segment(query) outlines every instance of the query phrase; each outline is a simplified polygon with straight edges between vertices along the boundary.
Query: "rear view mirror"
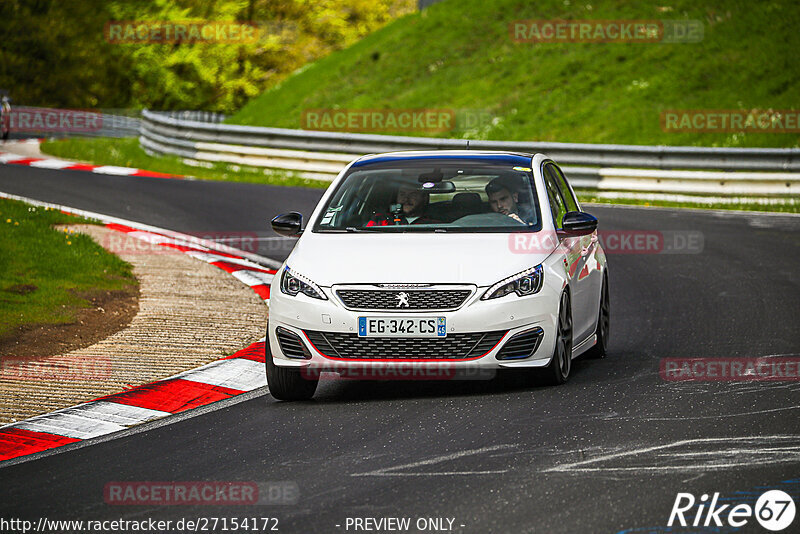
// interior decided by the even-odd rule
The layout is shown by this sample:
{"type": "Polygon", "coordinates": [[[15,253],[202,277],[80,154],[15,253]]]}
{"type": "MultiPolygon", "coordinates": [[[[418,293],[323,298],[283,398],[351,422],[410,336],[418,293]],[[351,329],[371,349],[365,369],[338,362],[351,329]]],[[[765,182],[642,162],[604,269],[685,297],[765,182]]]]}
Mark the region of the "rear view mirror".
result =
{"type": "Polygon", "coordinates": [[[598,221],[595,217],[585,212],[572,211],[566,213],[563,218],[562,227],[563,231],[569,235],[578,236],[590,234],[597,229],[598,221]]]}
{"type": "Polygon", "coordinates": [[[280,235],[288,237],[296,237],[302,234],[302,214],[295,212],[290,212],[276,216],[272,219],[271,224],[273,231],[280,235]]]}
{"type": "Polygon", "coordinates": [[[452,181],[446,180],[439,182],[434,182],[430,181],[428,182],[422,183],[422,191],[429,193],[439,194],[442,193],[452,193],[456,191],[455,185],[452,181]]]}

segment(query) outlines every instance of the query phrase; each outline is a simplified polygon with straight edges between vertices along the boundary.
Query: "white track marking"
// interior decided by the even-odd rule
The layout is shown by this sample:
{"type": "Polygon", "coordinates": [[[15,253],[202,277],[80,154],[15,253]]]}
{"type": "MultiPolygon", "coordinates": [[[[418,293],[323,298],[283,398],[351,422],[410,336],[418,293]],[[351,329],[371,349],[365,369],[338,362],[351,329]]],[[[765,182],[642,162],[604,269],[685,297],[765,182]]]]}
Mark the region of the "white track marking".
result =
{"type": "Polygon", "coordinates": [[[238,359],[219,360],[203,366],[199,368],[181,373],[169,378],[178,378],[243,391],[249,391],[267,385],[263,363],[250,360],[237,358],[238,359]]]}
{"type": "Polygon", "coordinates": [[[0,163],[8,163],[21,160],[30,159],[26,156],[17,155],[6,153],[0,153],[0,163]]]}
{"type": "Polygon", "coordinates": [[[735,437],[725,438],[701,438],[678,441],[666,444],[603,455],[590,459],[561,465],[545,470],[544,473],[563,472],[572,473],[595,472],[646,472],[703,471],[725,469],[735,467],[751,467],[773,463],[800,462],[800,436],[790,435],[735,437]],[[645,455],[658,451],[656,457],[649,459],[645,456],[642,462],[658,465],[639,465],[627,467],[596,466],[600,463],[634,456],[645,455]],[[679,450],[672,452],[675,448],[694,445],[718,447],[704,450],[683,452],[679,450]],[[664,465],[669,458],[693,458],[698,461],[692,463],[682,463],[678,465],[664,465]],[[710,462],[703,457],[715,457],[720,459],[719,463],[710,462]],[[786,447],[774,447],[780,442],[789,442],[786,447]],[[766,447],[773,446],[771,451],[765,447],[752,448],[763,443],[766,447]]]}
{"type": "Polygon", "coordinates": [[[67,411],[74,410],[80,410],[82,414],[91,414],[92,416],[125,426],[130,426],[166,416],[171,414],[168,412],[135,406],[123,404],[111,401],[100,400],[95,401],[76,407],[68,408],[67,411]]]}
{"type": "Polygon", "coordinates": [[[114,166],[101,166],[94,168],[91,172],[100,174],[115,175],[125,176],[130,175],[135,173],[139,170],[135,168],[120,167],[114,166]]]}
{"type": "Polygon", "coordinates": [[[188,251],[186,254],[192,257],[208,263],[219,262],[224,262],[261,269],[267,269],[262,265],[260,265],[248,260],[239,258],[233,258],[216,254],[211,251],[205,252],[188,251]]]}
{"type": "Polygon", "coordinates": [[[467,450],[435,457],[428,459],[390,467],[383,468],[365,473],[355,473],[350,476],[438,476],[471,475],[501,474],[509,471],[511,469],[497,470],[471,471],[452,471],[430,472],[402,473],[397,471],[431,465],[466,457],[485,453],[500,450],[516,448],[516,444],[500,444],[497,445],[467,450]]]}
{"type": "Polygon", "coordinates": [[[62,160],[54,159],[44,159],[44,160],[32,162],[29,166],[34,167],[52,169],[63,169],[75,165],[75,163],[71,161],[62,160]]]}
{"type": "Polygon", "coordinates": [[[231,274],[245,284],[252,287],[253,286],[265,284],[267,285],[271,284],[274,275],[257,271],[241,270],[232,272],[231,274]]]}
{"type": "Polygon", "coordinates": [[[134,425],[171,415],[169,412],[155,410],[106,401],[93,401],[39,416],[7,426],[37,432],[42,432],[80,439],[87,439],[118,431],[134,425]]]}

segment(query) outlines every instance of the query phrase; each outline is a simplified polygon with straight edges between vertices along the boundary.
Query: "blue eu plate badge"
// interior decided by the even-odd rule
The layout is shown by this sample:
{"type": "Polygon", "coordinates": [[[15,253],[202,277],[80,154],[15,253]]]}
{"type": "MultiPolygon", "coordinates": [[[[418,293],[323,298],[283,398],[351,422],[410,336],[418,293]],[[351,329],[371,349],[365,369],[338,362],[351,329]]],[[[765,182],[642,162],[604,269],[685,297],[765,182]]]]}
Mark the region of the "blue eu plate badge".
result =
{"type": "Polygon", "coordinates": [[[438,317],[437,320],[437,337],[445,337],[446,335],[446,324],[445,317],[438,317]]]}

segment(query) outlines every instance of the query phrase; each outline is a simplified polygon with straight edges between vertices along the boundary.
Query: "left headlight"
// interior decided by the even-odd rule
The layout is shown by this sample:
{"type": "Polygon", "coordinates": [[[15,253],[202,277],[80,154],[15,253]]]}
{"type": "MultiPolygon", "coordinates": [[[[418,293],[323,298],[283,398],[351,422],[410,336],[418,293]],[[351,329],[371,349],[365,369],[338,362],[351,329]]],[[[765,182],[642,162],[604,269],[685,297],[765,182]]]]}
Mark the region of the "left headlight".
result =
{"type": "Polygon", "coordinates": [[[292,270],[288,266],[283,270],[280,287],[282,292],[288,295],[293,296],[302,293],[310,297],[323,300],[327,300],[327,298],[319,286],[309,279],[292,270]]]}
{"type": "Polygon", "coordinates": [[[511,293],[515,293],[519,296],[525,296],[537,293],[541,289],[543,282],[543,269],[541,265],[531,268],[506,278],[491,286],[480,299],[485,300],[502,297],[511,293]]]}

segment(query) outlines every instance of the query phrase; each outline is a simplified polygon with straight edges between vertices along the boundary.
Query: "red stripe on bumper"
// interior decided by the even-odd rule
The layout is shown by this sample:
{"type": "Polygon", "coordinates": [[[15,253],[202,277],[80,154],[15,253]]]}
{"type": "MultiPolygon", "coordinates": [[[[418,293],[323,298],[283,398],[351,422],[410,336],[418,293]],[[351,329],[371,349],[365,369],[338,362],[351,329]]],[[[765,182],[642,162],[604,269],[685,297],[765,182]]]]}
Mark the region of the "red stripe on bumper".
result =
{"type": "Polygon", "coordinates": [[[80,439],[72,438],[50,434],[30,431],[14,427],[0,430],[0,461],[28,455],[80,441],[80,439]]]}

